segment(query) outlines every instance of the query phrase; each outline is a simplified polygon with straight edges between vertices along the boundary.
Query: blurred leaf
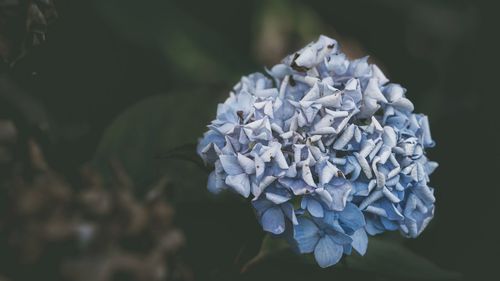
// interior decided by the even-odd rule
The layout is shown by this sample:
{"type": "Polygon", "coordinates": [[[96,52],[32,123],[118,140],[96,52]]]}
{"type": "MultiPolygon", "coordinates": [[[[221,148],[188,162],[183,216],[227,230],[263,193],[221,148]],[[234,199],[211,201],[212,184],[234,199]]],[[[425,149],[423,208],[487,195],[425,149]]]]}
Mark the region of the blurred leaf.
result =
{"type": "Polygon", "coordinates": [[[253,258],[243,265],[241,272],[246,272],[256,265],[263,262],[267,259],[278,256],[284,252],[290,250],[290,246],[286,240],[278,237],[274,237],[270,234],[266,234],[263,239],[260,248],[259,252],[253,258]]]}
{"type": "MultiPolygon", "coordinates": [[[[163,54],[175,70],[171,73],[180,79],[204,81],[229,81],[233,82],[243,73],[252,68],[250,56],[241,52],[241,48],[233,48],[235,39],[226,37],[224,32],[218,32],[208,24],[201,22],[197,16],[189,9],[180,8],[182,1],[145,0],[141,2],[130,0],[100,0],[93,3],[106,21],[124,37],[138,44],[163,54]]],[[[220,9],[215,5],[209,5],[208,10],[202,11],[206,14],[214,14],[209,19],[216,20],[223,15],[218,15],[220,9]]],[[[244,22],[232,22],[231,25],[244,24],[244,22]]],[[[197,3],[192,3],[195,7],[197,3]]]]}
{"type": "Polygon", "coordinates": [[[362,256],[355,254],[345,257],[347,268],[376,273],[383,276],[392,277],[396,277],[401,279],[424,280],[456,280],[461,278],[460,274],[456,272],[446,270],[439,267],[427,259],[412,252],[402,244],[378,238],[371,237],[369,241],[368,248],[366,255],[362,256]]]}
{"type": "MultiPolygon", "coordinates": [[[[364,272],[387,278],[396,278],[396,280],[456,280],[461,278],[459,273],[442,269],[425,258],[415,254],[398,241],[395,241],[372,237],[369,241],[369,247],[365,256],[354,254],[348,256],[344,256],[342,261],[328,270],[335,270],[341,268],[348,271],[364,272]]],[[[278,259],[287,263],[296,263],[300,260],[305,264],[313,265],[319,269],[312,255],[299,255],[292,252],[291,247],[285,239],[268,235],[263,239],[260,250],[257,255],[244,265],[241,272],[246,272],[258,265],[270,262],[278,259]]]]}
{"type": "Polygon", "coordinates": [[[196,143],[197,139],[202,136],[204,130],[215,110],[217,101],[215,97],[202,92],[191,92],[168,95],[159,95],[148,98],[131,107],[117,117],[106,130],[98,146],[93,162],[97,168],[106,175],[110,175],[111,171],[108,164],[111,159],[121,161],[132,179],[137,185],[150,184],[160,176],[165,175],[173,182],[180,196],[189,196],[194,199],[197,194],[204,194],[206,182],[206,173],[202,172],[199,167],[190,162],[179,160],[179,157],[188,157],[194,161],[195,146],[182,146],[188,143],[196,143]],[[161,159],[160,155],[168,155],[173,159],[161,159]],[[193,152],[187,153],[190,148],[193,152]]]}
{"type": "Polygon", "coordinates": [[[196,152],[197,145],[193,143],[194,144],[187,144],[174,148],[159,156],[160,159],[165,159],[184,160],[192,163],[197,165],[202,169],[210,173],[210,171],[200,157],[196,152]]]}

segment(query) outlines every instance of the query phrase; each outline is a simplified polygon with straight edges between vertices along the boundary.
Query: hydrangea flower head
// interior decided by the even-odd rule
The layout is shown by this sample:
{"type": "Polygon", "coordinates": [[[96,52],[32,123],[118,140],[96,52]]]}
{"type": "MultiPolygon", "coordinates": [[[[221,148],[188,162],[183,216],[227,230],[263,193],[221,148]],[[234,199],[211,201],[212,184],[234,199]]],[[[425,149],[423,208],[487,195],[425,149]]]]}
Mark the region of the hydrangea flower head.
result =
{"type": "Polygon", "coordinates": [[[426,148],[434,146],[427,117],[413,112],[414,106],[405,94],[406,90],[399,84],[391,83],[377,66],[369,63],[367,57],[350,60],[341,52],[336,40],[321,35],[317,40],[263,73],[255,73],[245,77],[233,88],[228,99],[218,106],[216,119],[212,121],[198,146],[198,154],[215,168],[209,177],[208,188],[213,194],[228,189],[251,199],[258,218],[264,230],[276,235],[289,235],[299,253],[313,253],[320,267],[332,266],[340,260],[343,254],[350,254],[353,249],[362,254],[367,250],[368,235],[397,230],[407,237],[417,237],[433,217],[435,200],[432,187],[428,186],[429,176],[437,166],[436,162],[429,161],[425,153],[426,148]]]}

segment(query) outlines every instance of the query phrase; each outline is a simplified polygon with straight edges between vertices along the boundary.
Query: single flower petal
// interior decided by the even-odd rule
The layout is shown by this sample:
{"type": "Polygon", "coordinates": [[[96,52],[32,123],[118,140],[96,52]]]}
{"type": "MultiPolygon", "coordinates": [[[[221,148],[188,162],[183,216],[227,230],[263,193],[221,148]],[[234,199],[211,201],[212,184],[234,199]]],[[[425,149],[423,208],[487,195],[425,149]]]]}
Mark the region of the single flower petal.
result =
{"type": "Polygon", "coordinates": [[[309,253],[313,252],[319,239],[319,230],[316,224],[310,220],[302,217],[298,219],[298,224],[294,226],[294,231],[293,235],[294,239],[297,243],[297,246],[300,253],[309,253]]]}
{"type": "Polygon", "coordinates": [[[366,252],[368,244],[368,237],[364,228],[359,228],[361,229],[356,230],[352,236],[350,237],[353,239],[352,246],[360,255],[364,255],[366,252]]]}
{"type": "Polygon", "coordinates": [[[237,175],[243,173],[243,170],[240,165],[238,161],[236,156],[230,155],[220,155],[219,158],[223,168],[225,172],[229,175],[237,175]]]}
{"type": "Polygon", "coordinates": [[[248,176],[245,174],[240,174],[234,176],[230,175],[226,177],[225,183],[229,186],[231,187],[237,192],[246,198],[247,197],[249,196],[250,192],[250,182],[248,176]]]}
{"type": "Polygon", "coordinates": [[[288,188],[296,195],[300,195],[305,194],[313,190],[312,189],[312,188],[305,183],[302,179],[286,178],[280,178],[279,181],[282,185],[288,188]]]}
{"type": "Polygon", "coordinates": [[[261,221],[264,230],[270,232],[274,234],[280,234],[284,232],[285,228],[285,220],[284,215],[282,211],[279,207],[272,207],[265,211],[262,216],[261,221]]]}
{"type": "Polygon", "coordinates": [[[352,233],[358,229],[362,228],[365,224],[365,220],[363,214],[356,205],[355,205],[351,203],[347,203],[345,207],[342,211],[339,212],[339,221],[341,226],[348,232],[352,233]]]}
{"type": "Polygon", "coordinates": [[[266,192],[265,195],[266,199],[267,199],[275,204],[281,204],[287,202],[292,197],[288,194],[282,194],[270,192],[266,192]]]}
{"type": "Polygon", "coordinates": [[[322,204],[317,201],[313,199],[307,201],[307,209],[312,216],[317,217],[323,217],[324,214],[322,204]]]}
{"type": "Polygon", "coordinates": [[[317,262],[320,267],[325,268],[336,264],[341,259],[343,252],[343,246],[337,244],[328,236],[323,236],[319,241],[314,250],[314,255],[317,262]]]}
{"type": "Polygon", "coordinates": [[[220,177],[218,178],[215,171],[212,171],[209,176],[208,181],[207,187],[209,191],[215,194],[219,193],[220,192],[226,188],[226,187],[224,184],[224,182],[220,177]]]}
{"type": "Polygon", "coordinates": [[[298,222],[293,205],[291,203],[287,202],[280,205],[281,208],[286,217],[291,221],[293,225],[297,225],[298,223],[298,222]]]}
{"type": "Polygon", "coordinates": [[[247,157],[239,153],[237,155],[237,159],[239,164],[244,172],[247,174],[254,174],[256,170],[254,161],[247,157]]]}

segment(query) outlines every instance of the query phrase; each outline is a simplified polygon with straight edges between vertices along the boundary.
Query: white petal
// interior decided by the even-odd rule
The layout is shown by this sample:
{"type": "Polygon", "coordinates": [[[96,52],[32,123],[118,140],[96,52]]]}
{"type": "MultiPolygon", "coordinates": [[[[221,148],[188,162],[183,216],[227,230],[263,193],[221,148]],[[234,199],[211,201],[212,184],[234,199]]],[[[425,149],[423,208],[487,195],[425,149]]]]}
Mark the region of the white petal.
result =
{"type": "Polygon", "coordinates": [[[250,192],[250,182],[248,176],[245,174],[240,174],[238,175],[232,176],[230,175],[226,177],[225,183],[229,186],[231,187],[240,194],[245,197],[245,198],[249,196],[250,192]]]}
{"type": "Polygon", "coordinates": [[[240,165],[246,174],[251,174],[255,173],[255,165],[254,161],[247,157],[239,153],[238,154],[237,158],[240,165]]]}

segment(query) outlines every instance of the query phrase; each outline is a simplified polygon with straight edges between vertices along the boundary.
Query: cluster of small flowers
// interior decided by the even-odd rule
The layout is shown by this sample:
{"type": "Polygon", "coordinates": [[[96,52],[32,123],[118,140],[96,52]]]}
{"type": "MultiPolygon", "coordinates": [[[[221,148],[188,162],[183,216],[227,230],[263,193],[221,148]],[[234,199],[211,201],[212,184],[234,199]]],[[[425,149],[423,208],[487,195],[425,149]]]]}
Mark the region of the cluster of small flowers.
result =
{"type": "Polygon", "coordinates": [[[206,162],[214,165],[215,169],[209,176],[208,189],[215,194],[225,189],[231,189],[245,197],[252,196],[252,204],[264,230],[273,234],[288,235],[300,253],[313,253],[319,265],[325,267],[336,264],[344,254],[350,254],[353,248],[361,254],[365,253],[368,241],[367,234],[373,235],[386,231],[400,230],[407,237],[417,237],[433,217],[435,200],[432,188],[428,186],[429,176],[437,166],[436,162],[428,161],[424,149],[433,146],[427,116],[413,113],[413,103],[405,97],[405,88],[390,82],[376,65],[367,63],[367,57],[350,61],[340,50],[336,40],[321,35],[317,40],[268,70],[267,74],[255,73],[243,78],[232,90],[229,98],[217,108],[217,116],[199,143],[197,151],[206,162]]]}

